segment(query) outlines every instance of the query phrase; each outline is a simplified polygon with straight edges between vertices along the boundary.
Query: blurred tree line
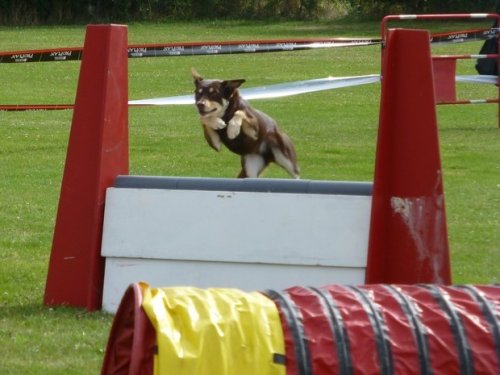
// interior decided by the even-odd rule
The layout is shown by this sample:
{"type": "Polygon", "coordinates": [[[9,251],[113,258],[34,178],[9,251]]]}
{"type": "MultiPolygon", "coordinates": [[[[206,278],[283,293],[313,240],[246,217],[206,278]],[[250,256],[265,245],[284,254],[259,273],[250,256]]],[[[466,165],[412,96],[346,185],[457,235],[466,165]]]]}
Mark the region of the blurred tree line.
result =
{"type": "Polygon", "coordinates": [[[333,19],[348,17],[377,19],[386,14],[423,13],[495,12],[498,0],[347,0],[71,0],[0,0],[0,24],[12,25],[61,24],[99,22],[156,21],[170,19],[178,20],[211,19],[217,18],[222,19],[333,19]]]}

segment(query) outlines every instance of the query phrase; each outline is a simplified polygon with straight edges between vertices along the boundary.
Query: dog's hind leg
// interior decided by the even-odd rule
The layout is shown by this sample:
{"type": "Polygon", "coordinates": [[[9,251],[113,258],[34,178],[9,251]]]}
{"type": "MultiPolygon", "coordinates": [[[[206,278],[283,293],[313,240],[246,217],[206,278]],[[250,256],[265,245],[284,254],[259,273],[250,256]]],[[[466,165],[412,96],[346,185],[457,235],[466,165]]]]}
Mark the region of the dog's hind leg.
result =
{"type": "Polygon", "coordinates": [[[262,156],[257,154],[248,154],[241,157],[242,170],[241,170],[237,178],[257,178],[267,165],[268,164],[262,156]]]}
{"type": "Polygon", "coordinates": [[[299,179],[300,177],[299,173],[299,169],[296,163],[285,155],[280,149],[276,147],[272,147],[272,152],[276,163],[286,170],[294,179],[299,179]]]}
{"type": "Polygon", "coordinates": [[[277,138],[271,148],[274,157],[274,161],[288,172],[293,178],[298,179],[300,178],[300,170],[296,160],[297,160],[295,150],[293,144],[290,139],[285,133],[281,133],[277,138]]]}

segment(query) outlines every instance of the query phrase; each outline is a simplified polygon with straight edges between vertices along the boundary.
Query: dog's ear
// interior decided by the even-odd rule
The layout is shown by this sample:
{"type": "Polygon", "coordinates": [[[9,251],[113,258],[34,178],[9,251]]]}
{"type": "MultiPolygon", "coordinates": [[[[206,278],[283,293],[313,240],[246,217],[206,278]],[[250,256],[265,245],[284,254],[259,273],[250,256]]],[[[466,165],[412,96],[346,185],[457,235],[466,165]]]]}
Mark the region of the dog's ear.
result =
{"type": "Polygon", "coordinates": [[[198,73],[194,67],[191,70],[192,76],[195,84],[196,84],[203,80],[203,77],[198,73]]]}
{"type": "Polygon", "coordinates": [[[224,91],[229,98],[233,95],[234,91],[238,89],[245,81],[244,79],[239,79],[237,80],[230,80],[222,81],[221,85],[224,90],[224,91]]]}

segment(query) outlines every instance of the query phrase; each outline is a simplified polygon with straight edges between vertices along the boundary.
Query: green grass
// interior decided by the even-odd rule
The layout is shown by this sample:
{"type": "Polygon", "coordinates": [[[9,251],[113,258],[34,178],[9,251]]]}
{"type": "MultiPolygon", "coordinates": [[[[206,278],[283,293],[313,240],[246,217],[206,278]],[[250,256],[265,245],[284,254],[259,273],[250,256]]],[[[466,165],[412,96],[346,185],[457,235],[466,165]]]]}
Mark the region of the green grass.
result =
{"type": "MultiPolygon", "coordinates": [[[[112,317],[103,313],[88,313],[72,308],[44,308],[42,303],[54,222],[72,111],[0,113],[0,374],[91,374],[99,371],[112,317]]],[[[492,105],[439,107],[438,112],[449,233],[454,281],[458,283],[492,283],[500,280],[499,218],[500,198],[500,132],[497,126],[497,107],[492,105]]],[[[304,178],[367,181],[372,180],[377,126],[380,85],[370,85],[267,101],[253,101],[254,105],[272,115],[295,141],[304,178]]],[[[206,77],[247,78],[246,87],[322,77],[379,73],[379,47],[358,47],[304,52],[206,57],[178,57],[129,60],[130,98],[135,99],[192,93],[190,69],[193,65],[206,77]]],[[[233,177],[239,169],[239,159],[225,150],[218,154],[205,145],[194,109],[189,107],[135,108],[130,111],[131,174],[233,177]]],[[[330,23],[206,22],[205,23],[135,24],[129,27],[130,43],[208,40],[229,40],[340,36],[378,36],[378,23],[330,23]]],[[[79,62],[30,64],[1,64],[0,70],[1,83],[0,104],[29,103],[70,103],[74,101],[79,62]]],[[[83,26],[0,29],[0,51],[83,45],[83,26]]],[[[493,97],[497,94],[493,88],[464,86],[460,91],[460,97],[493,97]]],[[[479,50],[480,42],[438,48],[441,53],[472,53],[479,50]]],[[[265,177],[287,177],[279,168],[271,167],[265,177]]],[[[474,73],[471,61],[459,64],[460,73],[474,73]]]]}

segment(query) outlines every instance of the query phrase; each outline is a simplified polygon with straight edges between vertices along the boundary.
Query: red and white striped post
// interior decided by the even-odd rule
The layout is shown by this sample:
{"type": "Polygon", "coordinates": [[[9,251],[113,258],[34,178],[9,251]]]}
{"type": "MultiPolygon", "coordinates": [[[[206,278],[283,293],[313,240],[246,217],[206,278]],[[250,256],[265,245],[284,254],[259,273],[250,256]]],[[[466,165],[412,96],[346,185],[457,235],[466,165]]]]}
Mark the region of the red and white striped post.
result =
{"type": "MultiPolygon", "coordinates": [[[[500,67],[500,53],[496,54],[484,55],[470,54],[472,55],[451,55],[437,56],[433,57],[436,69],[441,75],[436,81],[436,88],[438,92],[437,99],[437,104],[471,104],[498,103],[498,126],[500,129],[500,74],[497,78],[498,95],[496,99],[462,100],[456,100],[455,93],[455,88],[450,86],[455,83],[450,81],[451,71],[455,69],[455,62],[445,61],[438,61],[441,59],[466,59],[497,58],[497,67],[500,67]]],[[[382,19],[381,26],[382,52],[382,68],[384,64],[385,55],[384,51],[385,41],[387,38],[387,25],[390,21],[407,20],[445,20],[468,19],[488,19],[495,20],[497,25],[500,25],[500,15],[493,13],[464,13],[460,14],[422,14],[390,15],[386,16],[382,19]]],[[[500,51],[500,37],[497,37],[498,51],[500,51]]]]}

